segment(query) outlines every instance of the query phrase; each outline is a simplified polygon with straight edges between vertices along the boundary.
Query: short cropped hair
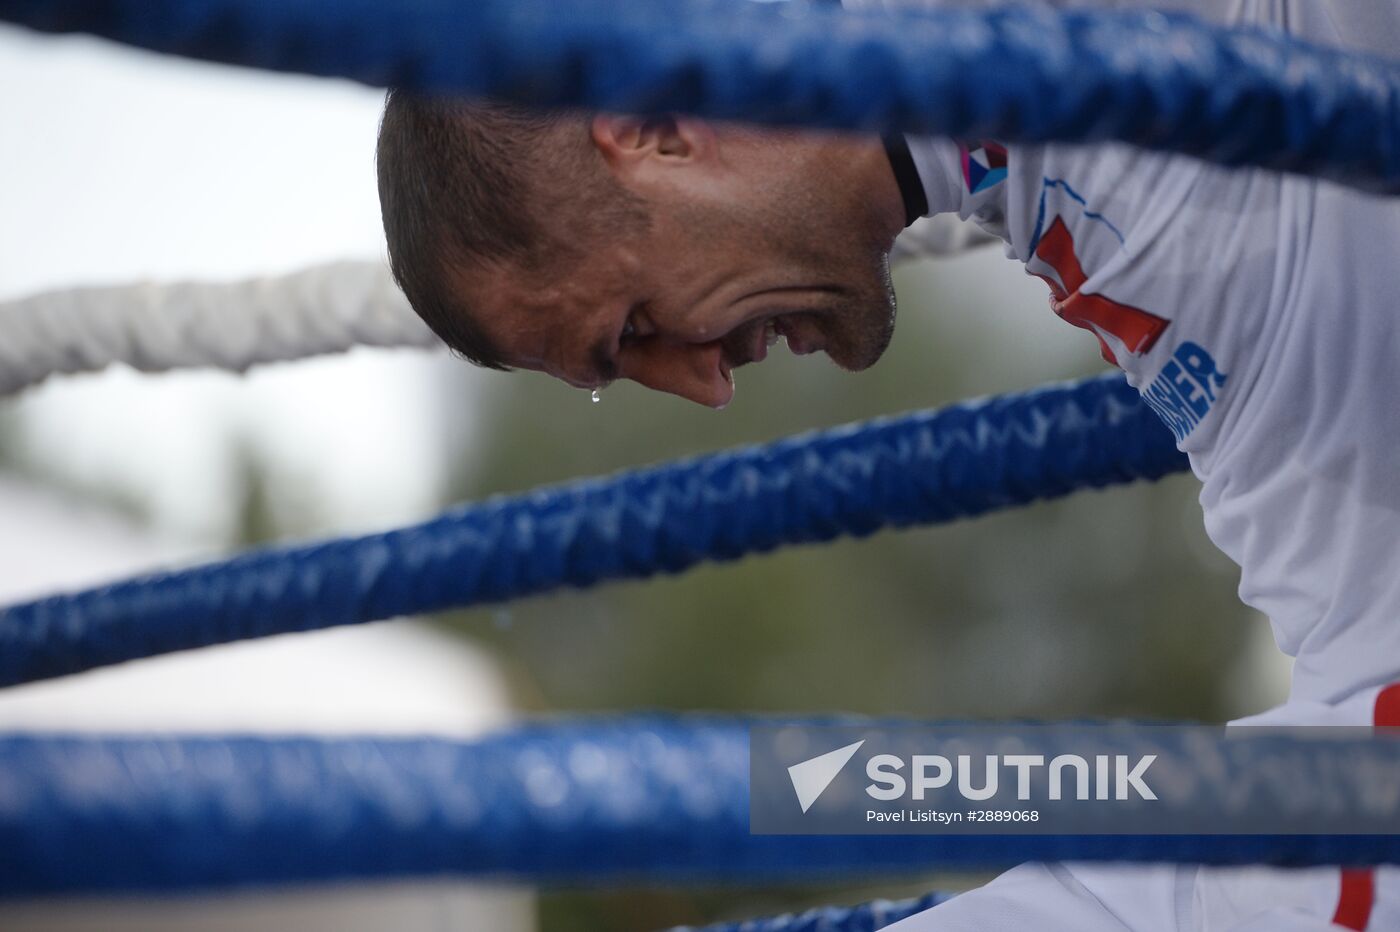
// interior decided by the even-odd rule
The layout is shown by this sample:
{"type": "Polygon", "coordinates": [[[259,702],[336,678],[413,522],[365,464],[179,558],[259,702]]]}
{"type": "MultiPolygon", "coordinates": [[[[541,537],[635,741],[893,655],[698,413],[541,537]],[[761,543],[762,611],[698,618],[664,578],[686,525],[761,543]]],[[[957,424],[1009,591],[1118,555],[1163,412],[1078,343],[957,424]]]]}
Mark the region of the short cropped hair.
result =
{"type": "Polygon", "coordinates": [[[586,254],[588,244],[623,227],[644,225],[648,215],[642,202],[611,175],[589,137],[590,113],[534,111],[502,104],[427,98],[393,89],[387,97],[377,145],[378,189],[392,273],[417,313],[453,351],[480,366],[506,370],[505,360],[454,284],[452,273],[501,263],[539,277],[565,273],[571,261],[586,254]]]}

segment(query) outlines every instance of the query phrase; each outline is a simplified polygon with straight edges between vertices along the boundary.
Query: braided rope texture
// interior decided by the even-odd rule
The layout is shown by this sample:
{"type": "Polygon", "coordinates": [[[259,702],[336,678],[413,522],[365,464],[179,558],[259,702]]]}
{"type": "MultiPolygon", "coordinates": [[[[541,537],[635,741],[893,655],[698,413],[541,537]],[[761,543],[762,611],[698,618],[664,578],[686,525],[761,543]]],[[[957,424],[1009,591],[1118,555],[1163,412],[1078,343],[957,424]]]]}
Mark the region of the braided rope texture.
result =
{"type": "MultiPolygon", "coordinates": [[[[99,736],[0,734],[0,898],[127,891],[179,891],[339,880],[447,875],[574,884],[757,882],[838,876],[915,877],[933,867],[1001,867],[1027,860],[1312,864],[1400,862],[1400,835],[761,835],[750,833],[749,727],[772,719],[643,716],[535,722],[472,741],[404,737],[99,736]]],[[[1355,747],[1372,767],[1394,767],[1395,749],[1355,747]]]]}
{"type": "Polygon", "coordinates": [[[704,560],[732,560],[784,546],[866,535],[882,528],[946,522],[1089,488],[1159,477],[1188,467],[1166,428],[1121,377],[1112,375],[888,419],[871,421],[602,478],[586,480],[457,508],[429,522],[380,534],[250,552],[230,560],[0,609],[0,685],[22,683],[147,656],[231,641],[507,600],[563,587],[680,572],[704,560]]]}
{"type": "Polygon", "coordinates": [[[292,274],[226,283],[179,283],[77,288],[48,292],[0,304],[0,395],[11,394],[55,374],[97,371],[120,362],[147,373],[200,365],[241,372],[257,364],[346,351],[358,345],[432,347],[438,341],[413,313],[382,262],[341,262],[312,267],[292,274]]]}
{"type": "Polygon", "coordinates": [[[988,10],[890,8],[846,11],[819,2],[755,3],[744,0],[475,0],[338,0],[332,12],[323,0],[0,0],[0,19],[46,31],[90,33],[156,51],[275,70],[344,77],[372,85],[497,97],[521,103],[641,112],[680,111],[713,117],[1030,142],[1115,140],[1209,158],[1221,162],[1319,174],[1377,190],[1400,191],[1400,64],[1312,46],[1260,28],[1219,29],[1189,17],[1146,11],[1062,11],[1013,7],[988,10]]]}
{"type": "Polygon", "coordinates": [[[770,918],[744,920],[740,922],[697,927],[679,927],[669,932],[875,932],[894,923],[932,908],[949,899],[947,894],[931,893],[920,897],[895,901],[878,900],[852,907],[832,906],[770,918]]]}

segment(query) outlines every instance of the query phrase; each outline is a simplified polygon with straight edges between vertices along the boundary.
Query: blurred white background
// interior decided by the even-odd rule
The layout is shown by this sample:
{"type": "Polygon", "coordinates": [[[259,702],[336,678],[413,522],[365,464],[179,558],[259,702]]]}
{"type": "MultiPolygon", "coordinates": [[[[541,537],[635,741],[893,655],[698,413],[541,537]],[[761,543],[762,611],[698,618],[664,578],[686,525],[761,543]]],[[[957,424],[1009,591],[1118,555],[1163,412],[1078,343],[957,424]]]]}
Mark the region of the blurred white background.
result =
{"type": "MultiPolygon", "coordinates": [[[[381,257],[383,252],[372,155],[382,92],[340,82],[298,78],[180,62],[81,38],[44,38],[0,28],[0,124],[6,127],[0,154],[0,299],[62,286],[187,278],[220,280],[279,273],[324,260],[381,257]]],[[[29,392],[14,414],[34,464],[81,484],[114,490],[144,505],[160,527],[197,543],[224,540],[233,520],[234,446],[242,443],[294,479],[301,501],[286,503],[327,530],[381,525],[419,517],[433,506],[443,483],[436,376],[451,361],[438,354],[378,351],[270,368],[246,378],[216,373],[188,373],[152,378],[121,372],[59,380],[29,392]]]]}

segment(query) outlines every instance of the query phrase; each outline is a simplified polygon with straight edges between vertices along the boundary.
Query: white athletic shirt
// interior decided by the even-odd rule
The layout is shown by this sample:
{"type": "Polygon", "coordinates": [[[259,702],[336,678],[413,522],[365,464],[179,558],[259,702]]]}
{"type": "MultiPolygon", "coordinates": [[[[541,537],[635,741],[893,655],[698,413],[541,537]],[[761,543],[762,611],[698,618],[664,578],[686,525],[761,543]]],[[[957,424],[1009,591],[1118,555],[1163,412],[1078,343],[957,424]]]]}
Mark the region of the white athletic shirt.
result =
{"type": "MultiPolygon", "coordinates": [[[[1242,568],[1241,597],[1270,618],[1280,648],[1296,658],[1293,697],[1333,703],[1366,687],[1400,680],[1400,199],[1369,197],[1329,183],[1253,170],[1230,171],[1188,158],[1149,153],[1118,145],[1025,147],[916,138],[909,143],[932,213],[954,212],[1004,239],[1008,253],[1050,284],[1054,313],[1099,338],[1103,351],[1171,427],[1203,485],[1200,497],[1210,538],[1242,568]]],[[[1394,1],[1240,0],[1206,6],[1198,0],[1084,5],[1186,8],[1219,21],[1268,23],[1325,44],[1400,51],[1400,4],[1394,1]]]]}

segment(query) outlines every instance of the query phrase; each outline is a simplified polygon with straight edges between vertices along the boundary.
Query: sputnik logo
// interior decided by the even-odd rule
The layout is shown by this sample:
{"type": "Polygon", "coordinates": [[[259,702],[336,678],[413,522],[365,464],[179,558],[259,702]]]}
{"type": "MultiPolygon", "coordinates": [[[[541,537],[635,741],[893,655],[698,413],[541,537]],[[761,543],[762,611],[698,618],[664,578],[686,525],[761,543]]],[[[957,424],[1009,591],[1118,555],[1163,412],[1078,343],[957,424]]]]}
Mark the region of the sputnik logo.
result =
{"type": "Polygon", "coordinates": [[[865,742],[865,739],[788,767],[788,772],[803,813],[808,811],[865,742]]]}

